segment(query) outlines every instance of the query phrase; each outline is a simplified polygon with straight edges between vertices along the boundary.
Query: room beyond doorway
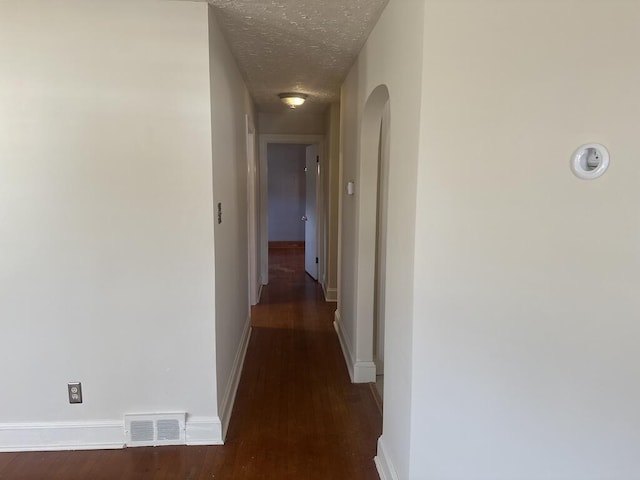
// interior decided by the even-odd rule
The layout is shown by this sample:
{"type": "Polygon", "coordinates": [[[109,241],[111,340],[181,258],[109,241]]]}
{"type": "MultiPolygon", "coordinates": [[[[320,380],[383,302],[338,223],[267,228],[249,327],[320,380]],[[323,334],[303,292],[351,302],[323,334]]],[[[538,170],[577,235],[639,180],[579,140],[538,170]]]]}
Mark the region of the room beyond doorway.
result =
{"type": "Polygon", "coordinates": [[[326,226],[322,223],[324,208],[321,185],[324,135],[260,135],[260,172],[259,233],[258,238],[260,265],[260,284],[266,286],[269,282],[269,245],[304,244],[306,254],[305,269],[313,279],[322,282],[326,271],[324,257],[326,226]]]}
{"type": "Polygon", "coordinates": [[[318,228],[317,201],[319,166],[318,145],[294,144],[267,144],[267,219],[268,225],[267,232],[269,247],[295,246],[304,248],[304,269],[313,280],[318,281],[318,228]]]}
{"type": "Polygon", "coordinates": [[[267,148],[267,204],[268,240],[270,245],[278,244],[303,246],[305,242],[305,227],[303,219],[306,209],[305,156],[306,144],[269,144],[267,148]]]}

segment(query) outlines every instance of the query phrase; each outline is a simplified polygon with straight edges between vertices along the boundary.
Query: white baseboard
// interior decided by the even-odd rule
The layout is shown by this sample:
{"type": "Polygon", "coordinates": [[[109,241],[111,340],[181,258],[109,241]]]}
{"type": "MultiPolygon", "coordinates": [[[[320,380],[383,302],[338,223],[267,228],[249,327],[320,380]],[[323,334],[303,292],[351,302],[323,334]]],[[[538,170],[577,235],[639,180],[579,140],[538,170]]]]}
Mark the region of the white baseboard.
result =
{"type": "Polygon", "coordinates": [[[216,416],[212,417],[188,417],[186,423],[186,444],[191,446],[200,445],[221,445],[224,443],[223,438],[223,433],[222,424],[219,417],[216,416]]]}
{"type": "Polygon", "coordinates": [[[375,383],[376,379],[376,367],[373,361],[362,362],[364,361],[359,361],[354,364],[353,383],[375,383]]]}
{"type": "Polygon", "coordinates": [[[337,309],[334,316],[334,327],[337,333],[348,370],[350,378],[353,383],[371,383],[376,381],[376,369],[374,361],[356,361],[350,347],[351,342],[349,340],[344,329],[339,312],[337,309]]]}
{"type": "Polygon", "coordinates": [[[250,318],[248,318],[243,331],[241,339],[232,368],[231,374],[220,406],[219,413],[221,413],[222,429],[222,441],[226,436],[236,395],[239,384],[243,366],[250,338],[251,326],[250,318]]]}
{"type": "MultiPolygon", "coordinates": [[[[123,449],[126,445],[124,421],[100,421],[96,422],[57,422],[0,424],[0,452],[53,451],[74,450],[123,449]]],[[[187,445],[223,445],[221,420],[217,417],[194,417],[188,418],[185,425],[187,445]]]]}
{"type": "Polygon", "coordinates": [[[353,363],[351,351],[349,347],[349,343],[345,332],[344,332],[341,320],[341,316],[339,310],[336,310],[334,316],[334,327],[336,331],[340,344],[348,371],[351,380],[353,383],[353,363]]]}
{"type": "MultiPolygon", "coordinates": [[[[0,452],[52,451],[73,450],[121,449],[126,446],[124,421],[100,421],[98,422],[53,422],[0,424],[0,452]]],[[[223,445],[221,422],[218,417],[193,417],[187,419],[185,426],[187,445],[223,445]]]]}
{"type": "Polygon", "coordinates": [[[386,449],[385,449],[383,437],[381,436],[378,440],[378,444],[377,455],[374,459],[375,464],[379,475],[381,480],[399,480],[399,477],[395,469],[386,449]]]}
{"type": "Polygon", "coordinates": [[[41,451],[74,450],[113,449],[123,448],[125,444],[124,421],[103,421],[99,422],[53,422],[0,424],[0,452],[41,451]]]}
{"type": "Polygon", "coordinates": [[[325,299],[326,302],[337,302],[337,288],[328,288],[325,283],[322,283],[322,286],[325,299]]]}
{"type": "MultiPolygon", "coordinates": [[[[119,449],[125,447],[125,435],[124,420],[119,421],[22,423],[0,424],[0,452],[75,450],[108,449],[119,449]]],[[[233,366],[229,382],[220,407],[222,422],[219,416],[205,417],[188,417],[185,426],[186,445],[223,445],[234,402],[250,337],[250,321],[247,320],[233,366]]]]}

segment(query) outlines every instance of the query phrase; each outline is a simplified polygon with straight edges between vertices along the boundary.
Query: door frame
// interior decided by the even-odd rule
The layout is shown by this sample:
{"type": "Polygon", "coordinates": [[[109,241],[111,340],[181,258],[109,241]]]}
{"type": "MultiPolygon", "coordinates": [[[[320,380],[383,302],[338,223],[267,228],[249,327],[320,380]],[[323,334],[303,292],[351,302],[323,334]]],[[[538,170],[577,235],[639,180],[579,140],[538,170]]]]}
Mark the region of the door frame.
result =
{"type": "Polygon", "coordinates": [[[258,221],[259,179],[258,159],[256,153],[256,130],[252,119],[249,115],[245,115],[246,137],[247,175],[247,197],[248,213],[247,218],[248,226],[248,250],[249,306],[256,305],[259,301],[262,286],[259,280],[258,221]]]}
{"type": "MultiPolygon", "coordinates": [[[[268,171],[267,167],[268,159],[268,145],[273,143],[284,144],[317,144],[320,161],[320,170],[318,178],[318,185],[322,185],[325,172],[324,135],[264,134],[259,134],[259,141],[259,232],[257,236],[257,242],[259,246],[260,280],[261,285],[268,285],[268,271],[269,262],[268,255],[268,171]]],[[[322,279],[325,269],[325,260],[323,255],[326,233],[326,228],[318,222],[316,233],[319,264],[318,277],[322,279]]],[[[325,207],[322,189],[317,187],[316,198],[316,218],[321,218],[325,207]]]]}

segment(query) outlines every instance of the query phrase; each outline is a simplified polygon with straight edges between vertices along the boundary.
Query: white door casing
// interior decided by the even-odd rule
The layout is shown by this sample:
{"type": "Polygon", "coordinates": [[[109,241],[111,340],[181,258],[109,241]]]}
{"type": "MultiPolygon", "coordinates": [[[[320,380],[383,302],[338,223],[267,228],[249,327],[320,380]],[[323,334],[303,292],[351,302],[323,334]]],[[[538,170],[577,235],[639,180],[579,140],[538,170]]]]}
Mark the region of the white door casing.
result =
{"type": "MultiPolygon", "coordinates": [[[[321,172],[324,159],[324,135],[303,135],[261,134],[259,138],[259,206],[258,210],[259,214],[258,256],[259,262],[259,280],[261,285],[268,284],[268,188],[268,171],[267,167],[268,159],[268,145],[272,143],[289,144],[313,144],[317,145],[321,172]]],[[[317,218],[322,218],[322,212],[324,208],[324,201],[321,197],[317,204],[317,218]]],[[[318,237],[317,249],[322,249],[326,240],[324,237],[326,233],[318,237]]]]}
{"type": "Polygon", "coordinates": [[[259,264],[259,253],[258,249],[259,245],[258,237],[259,229],[258,217],[259,209],[259,193],[258,164],[255,149],[255,129],[250,117],[246,114],[246,138],[247,160],[247,194],[248,216],[248,258],[249,298],[249,306],[258,304],[260,293],[259,264]]]}

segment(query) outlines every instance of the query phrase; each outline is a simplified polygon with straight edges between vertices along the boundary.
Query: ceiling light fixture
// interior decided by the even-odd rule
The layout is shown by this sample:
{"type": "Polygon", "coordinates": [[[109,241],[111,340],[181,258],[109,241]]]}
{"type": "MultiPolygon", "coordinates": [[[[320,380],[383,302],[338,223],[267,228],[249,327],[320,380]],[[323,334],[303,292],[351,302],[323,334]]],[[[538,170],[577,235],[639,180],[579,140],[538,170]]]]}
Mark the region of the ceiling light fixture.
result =
{"type": "Polygon", "coordinates": [[[308,96],[306,94],[296,93],[280,93],[278,96],[289,108],[294,109],[304,103],[308,96]]]}

